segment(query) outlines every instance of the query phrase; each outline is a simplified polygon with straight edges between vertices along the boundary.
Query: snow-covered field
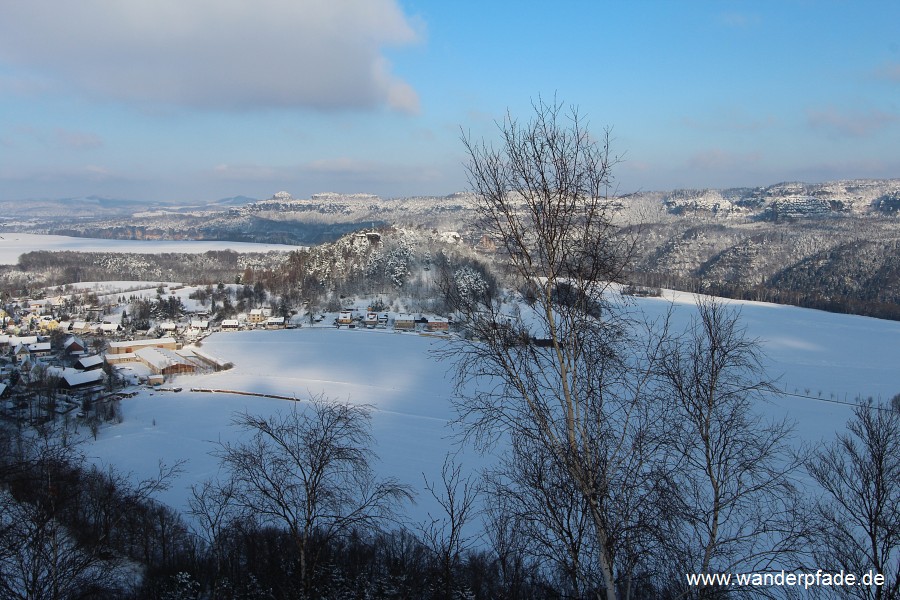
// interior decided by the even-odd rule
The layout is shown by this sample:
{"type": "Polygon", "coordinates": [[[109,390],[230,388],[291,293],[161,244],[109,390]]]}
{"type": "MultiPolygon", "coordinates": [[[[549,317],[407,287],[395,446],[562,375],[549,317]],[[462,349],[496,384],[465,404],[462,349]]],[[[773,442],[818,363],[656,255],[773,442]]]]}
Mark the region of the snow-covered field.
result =
{"type": "Polygon", "coordinates": [[[213,250],[224,250],[229,249],[239,252],[291,251],[296,247],[277,244],[269,244],[223,241],[180,241],[154,240],[150,241],[134,240],[110,240],[24,233],[0,233],[0,264],[16,264],[21,254],[37,250],[60,251],[141,253],[151,254],[174,253],[201,253],[213,250]]]}
{"type": "MultiPolygon", "coordinates": [[[[159,458],[169,463],[188,458],[184,473],[160,499],[178,508],[186,507],[189,485],[217,475],[217,461],[208,455],[214,441],[233,439],[238,433],[229,423],[236,410],[266,415],[291,408],[291,401],[189,391],[191,387],[225,389],[308,398],[320,394],[336,399],[371,405],[380,472],[400,479],[419,490],[417,504],[408,511],[412,521],[420,521],[437,508],[424,491],[422,474],[437,479],[445,454],[457,450],[449,424],[454,416],[451,404],[453,390],[448,371],[453,365],[436,361],[429,351],[444,340],[414,334],[325,328],[304,328],[295,330],[218,333],[204,340],[203,351],[234,363],[235,369],[214,374],[177,378],[173,384],[185,388],[181,393],[141,391],[136,397],[123,401],[124,423],[105,428],[87,450],[97,460],[140,475],[154,472],[159,458]]],[[[798,440],[814,444],[844,428],[852,407],[839,403],[863,395],[887,400],[900,391],[900,323],[761,303],[733,302],[741,311],[750,336],[760,338],[771,376],[780,377],[780,388],[807,398],[788,395],[759,408],[774,417],[786,414],[797,422],[798,440]]],[[[689,294],[669,293],[665,299],[638,299],[638,306],[652,316],[664,313],[669,301],[674,301],[676,329],[684,325],[693,313],[693,300],[689,294]]],[[[467,449],[458,458],[472,470],[491,461],[467,449]]]]}

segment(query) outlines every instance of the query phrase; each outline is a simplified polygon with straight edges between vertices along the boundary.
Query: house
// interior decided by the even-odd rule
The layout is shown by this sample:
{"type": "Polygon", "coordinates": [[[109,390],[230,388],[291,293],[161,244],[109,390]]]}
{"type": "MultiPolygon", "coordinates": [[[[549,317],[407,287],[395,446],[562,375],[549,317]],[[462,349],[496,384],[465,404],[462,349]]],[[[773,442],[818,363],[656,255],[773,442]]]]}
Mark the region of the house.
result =
{"type": "Polygon", "coordinates": [[[449,319],[442,317],[430,317],[427,322],[425,326],[427,331],[434,332],[449,332],[449,319]]]}
{"type": "Polygon", "coordinates": [[[386,328],[389,320],[389,317],[387,313],[383,313],[377,317],[377,327],[382,329],[386,328]]]}
{"type": "Polygon", "coordinates": [[[29,346],[23,343],[18,343],[13,351],[13,357],[16,362],[20,364],[30,361],[31,357],[31,353],[29,349],[29,346]]]}
{"type": "Polygon", "coordinates": [[[234,331],[238,330],[240,326],[240,322],[236,319],[226,319],[221,322],[221,327],[223,331],[234,331]]]}
{"type": "Polygon", "coordinates": [[[67,372],[62,375],[60,383],[61,387],[72,390],[79,390],[102,385],[105,375],[101,369],[87,371],[67,372]]]}
{"type": "Polygon", "coordinates": [[[404,313],[396,315],[394,322],[394,330],[407,330],[411,331],[416,329],[416,319],[412,314],[404,313]]]}
{"type": "Polygon", "coordinates": [[[285,328],[285,318],[272,316],[266,319],[265,324],[266,329],[281,329],[285,328]]]}
{"type": "Polygon", "coordinates": [[[103,367],[103,357],[99,355],[81,357],[75,364],[75,367],[84,371],[99,369],[103,367]]]}
{"type": "Polygon", "coordinates": [[[120,325],[116,323],[105,322],[100,325],[100,329],[102,333],[107,335],[116,333],[121,330],[120,325]]]}
{"type": "Polygon", "coordinates": [[[85,343],[81,339],[73,335],[69,335],[63,344],[63,350],[67,353],[72,354],[85,351],[87,347],[85,343]]]}
{"type": "Polygon", "coordinates": [[[43,331],[53,331],[59,328],[59,322],[50,315],[44,315],[40,317],[38,323],[38,327],[43,331]]]}
{"type": "Polygon", "coordinates": [[[256,308],[251,310],[249,314],[248,319],[249,323],[253,324],[257,324],[261,323],[265,321],[267,317],[263,314],[263,309],[256,308]]]}
{"type": "Polygon", "coordinates": [[[168,332],[174,332],[176,329],[176,324],[172,322],[165,322],[158,325],[158,327],[161,331],[168,332]]]}
{"type": "Polygon", "coordinates": [[[365,317],[363,323],[367,328],[374,328],[378,323],[378,315],[373,312],[367,312],[365,317]]]}
{"type": "Polygon", "coordinates": [[[41,357],[49,355],[52,351],[52,347],[50,342],[36,342],[28,345],[28,349],[33,357],[41,357]]]}
{"type": "Polygon", "coordinates": [[[88,323],[82,320],[72,322],[71,331],[74,333],[85,333],[90,331],[90,327],[88,323]]]}
{"type": "Polygon", "coordinates": [[[196,330],[200,331],[204,331],[209,329],[209,322],[210,321],[206,320],[195,319],[190,321],[190,328],[196,330]]]}
{"type": "Polygon", "coordinates": [[[352,311],[341,311],[337,319],[337,323],[340,325],[347,325],[351,324],[353,320],[353,316],[352,311]]]}

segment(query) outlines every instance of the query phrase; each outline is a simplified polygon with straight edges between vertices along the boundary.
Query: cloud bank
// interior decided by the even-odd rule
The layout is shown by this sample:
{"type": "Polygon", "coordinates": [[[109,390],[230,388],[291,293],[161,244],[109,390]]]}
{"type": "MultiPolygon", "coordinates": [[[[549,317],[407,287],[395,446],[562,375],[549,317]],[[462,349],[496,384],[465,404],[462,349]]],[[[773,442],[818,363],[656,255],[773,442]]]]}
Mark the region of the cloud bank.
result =
{"type": "Polygon", "coordinates": [[[419,99],[412,86],[392,73],[383,49],[417,43],[421,36],[394,0],[134,0],[82,0],[75,2],[48,0],[0,0],[0,61],[34,78],[34,72],[64,88],[72,88],[101,98],[128,102],[222,109],[308,108],[328,110],[386,107],[403,112],[416,112],[419,99]]]}

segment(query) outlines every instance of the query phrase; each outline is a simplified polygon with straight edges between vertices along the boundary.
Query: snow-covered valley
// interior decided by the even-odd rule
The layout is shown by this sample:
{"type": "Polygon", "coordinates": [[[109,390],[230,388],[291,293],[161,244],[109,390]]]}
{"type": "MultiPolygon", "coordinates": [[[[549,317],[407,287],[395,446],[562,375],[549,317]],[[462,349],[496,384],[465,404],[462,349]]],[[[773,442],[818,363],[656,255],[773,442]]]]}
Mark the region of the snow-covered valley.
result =
{"type": "MultiPolygon", "coordinates": [[[[371,406],[379,471],[413,486],[419,494],[407,517],[419,523],[438,508],[424,490],[423,474],[431,481],[438,477],[446,453],[461,452],[457,460],[473,471],[491,462],[491,458],[457,444],[454,427],[452,363],[439,361],[430,351],[448,342],[441,337],[358,329],[304,328],[294,330],[215,333],[203,342],[203,351],[235,364],[233,369],[212,374],[178,377],[171,383],[184,389],[178,393],[142,389],[135,397],[123,401],[124,422],[104,427],[86,451],[94,460],[143,477],[154,473],[160,459],[170,464],[186,459],[183,473],[159,499],[181,510],[186,507],[190,486],[217,475],[218,463],[210,454],[215,442],[235,439],[241,433],[230,423],[235,412],[246,411],[264,416],[291,409],[292,401],[232,394],[189,391],[193,388],[228,390],[295,397],[301,400],[317,395],[371,406]]],[[[759,339],[769,374],[786,394],[756,408],[774,418],[785,416],[796,422],[796,443],[816,445],[843,429],[857,397],[887,400],[900,391],[900,371],[896,368],[900,343],[900,323],[762,303],[730,302],[740,312],[749,336],[759,339]]],[[[695,311],[692,294],[666,292],[663,298],[637,298],[638,307],[650,317],[662,315],[673,303],[675,328],[681,328],[695,311]]]]}

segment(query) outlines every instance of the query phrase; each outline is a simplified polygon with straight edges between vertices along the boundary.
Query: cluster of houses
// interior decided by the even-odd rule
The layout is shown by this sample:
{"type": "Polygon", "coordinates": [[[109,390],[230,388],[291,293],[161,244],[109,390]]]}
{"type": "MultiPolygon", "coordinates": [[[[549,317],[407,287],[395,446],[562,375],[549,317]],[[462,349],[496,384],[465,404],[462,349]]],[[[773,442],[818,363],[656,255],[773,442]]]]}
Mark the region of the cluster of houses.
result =
{"type": "Polygon", "coordinates": [[[22,336],[0,334],[0,357],[2,364],[0,371],[0,385],[4,386],[3,393],[8,396],[17,385],[27,388],[28,383],[44,377],[57,377],[61,389],[73,391],[96,391],[103,388],[105,376],[102,356],[89,354],[87,344],[76,335],[68,335],[59,348],[54,348],[52,342],[45,336],[34,335],[22,336]]]}
{"type": "Polygon", "coordinates": [[[394,330],[405,331],[448,332],[450,327],[450,319],[438,316],[414,315],[410,313],[400,313],[391,317],[390,313],[378,313],[370,311],[365,312],[349,311],[341,311],[333,324],[338,327],[345,326],[351,327],[360,326],[370,329],[380,328],[385,329],[391,326],[394,330]]]}
{"type": "Polygon", "coordinates": [[[226,331],[235,331],[255,328],[274,329],[278,329],[293,328],[292,324],[282,316],[273,316],[271,309],[267,308],[256,308],[247,313],[239,313],[235,319],[226,319],[221,322],[221,330],[226,331]]]}
{"type": "MultiPolygon", "coordinates": [[[[179,374],[190,374],[222,369],[221,362],[195,349],[182,347],[183,343],[200,339],[215,331],[233,331],[255,329],[275,330],[296,327],[292,319],[274,315],[271,308],[256,308],[219,322],[211,321],[207,313],[193,313],[183,320],[155,323],[156,339],[126,339],[126,335],[144,336],[154,332],[124,331],[119,323],[104,319],[104,309],[88,305],[77,307],[78,319],[64,319],[53,316],[71,311],[73,300],[62,297],[20,302],[11,315],[0,308],[0,399],[9,397],[13,392],[23,391],[27,394],[31,384],[41,377],[55,377],[60,388],[75,393],[91,393],[103,391],[107,382],[107,365],[133,382],[162,383],[165,378],[179,374]],[[100,353],[101,346],[106,346],[106,353],[100,353]]],[[[452,319],[422,314],[377,312],[369,310],[345,310],[338,313],[332,324],[339,327],[446,333],[451,329],[452,319]]],[[[324,312],[310,319],[315,323],[328,326],[324,312]]]]}

